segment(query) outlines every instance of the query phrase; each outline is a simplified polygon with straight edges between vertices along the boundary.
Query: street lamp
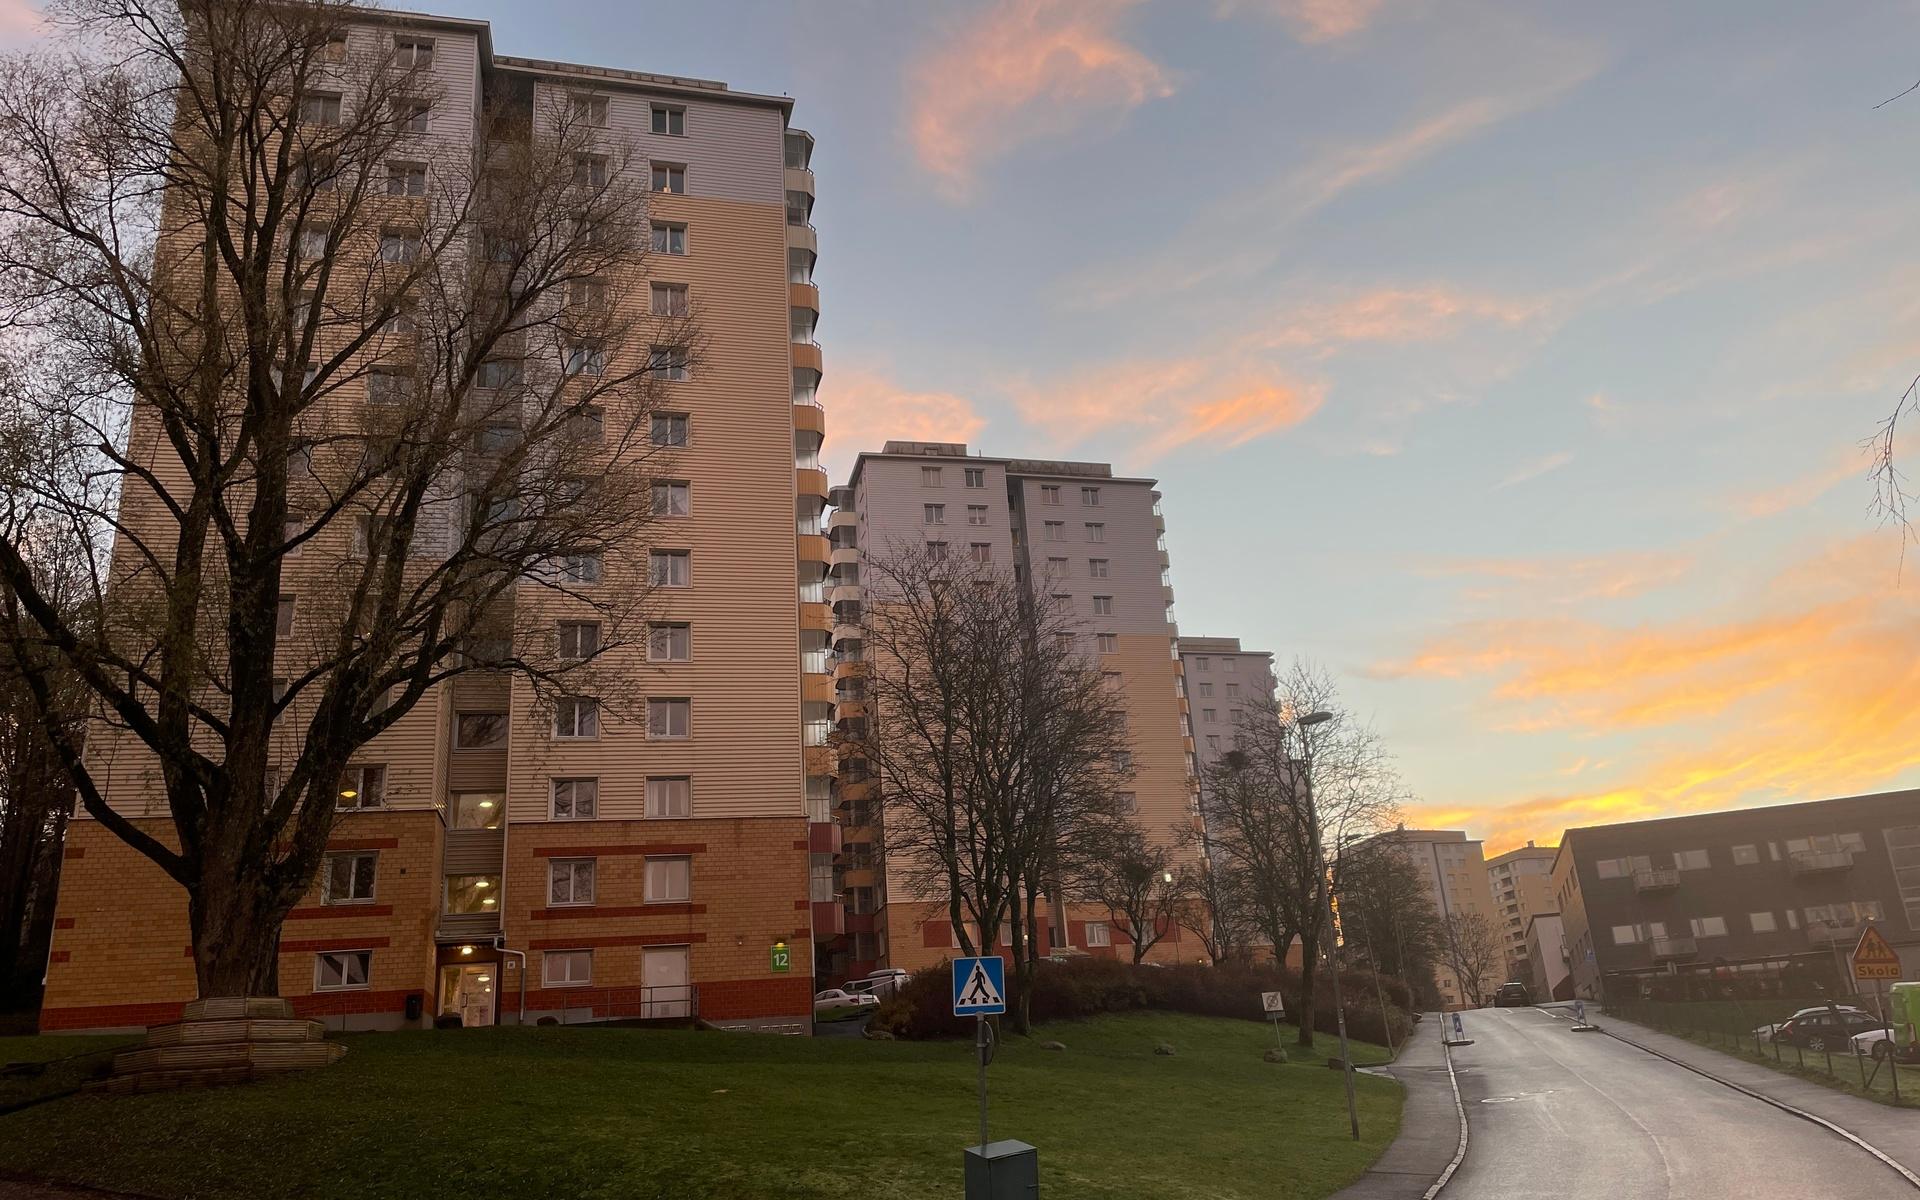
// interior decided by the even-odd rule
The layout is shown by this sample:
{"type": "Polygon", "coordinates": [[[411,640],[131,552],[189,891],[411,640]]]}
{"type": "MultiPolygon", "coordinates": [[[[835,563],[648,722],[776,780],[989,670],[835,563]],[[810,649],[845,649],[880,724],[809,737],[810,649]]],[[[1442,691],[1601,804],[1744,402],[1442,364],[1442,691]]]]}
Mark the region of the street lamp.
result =
{"type": "MultiPolygon", "coordinates": [[[[1349,1050],[1338,961],[1332,941],[1334,937],[1334,915],[1316,805],[1313,795],[1311,747],[1307,729],[1333,719],[1334,714],[1326,710],[1315,710],[1296,719],[1294,723],[1300,734],[1307,819],[1310,839],[1310,860],[1316,870],[1319,907],[1323,919],[1328,965],[1332,979],[1338,1037],[1352,1138],[1357,1142],[1360,1138],[1352,1064],[1349,1050]]],[[[1309,1010],[1304,1018],[1311,1023],[1314,1014],[1309,1010]]]]}

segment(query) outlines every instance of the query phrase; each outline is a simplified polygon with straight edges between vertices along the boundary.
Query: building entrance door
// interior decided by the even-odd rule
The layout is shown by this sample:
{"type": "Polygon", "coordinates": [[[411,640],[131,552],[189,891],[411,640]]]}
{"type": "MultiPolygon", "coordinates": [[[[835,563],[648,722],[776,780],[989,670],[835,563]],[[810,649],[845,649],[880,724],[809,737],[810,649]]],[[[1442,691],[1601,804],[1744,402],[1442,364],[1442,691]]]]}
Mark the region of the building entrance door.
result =
{"type": "Polygon", "coordinates": [[[649,1018],[687,1017],[693,1014],[688,947],[646,947],[643,954],[643,1016],[649,1018]]]}
{"type": "Polygon", "coordinates": [[[463,1027],[489,1026],[495,1024],[495,1006],[499,971],[497,963],[443,965],[440,972],[440,995],[438,1012],[440,1016],[460,1015],[463,1027]]]}

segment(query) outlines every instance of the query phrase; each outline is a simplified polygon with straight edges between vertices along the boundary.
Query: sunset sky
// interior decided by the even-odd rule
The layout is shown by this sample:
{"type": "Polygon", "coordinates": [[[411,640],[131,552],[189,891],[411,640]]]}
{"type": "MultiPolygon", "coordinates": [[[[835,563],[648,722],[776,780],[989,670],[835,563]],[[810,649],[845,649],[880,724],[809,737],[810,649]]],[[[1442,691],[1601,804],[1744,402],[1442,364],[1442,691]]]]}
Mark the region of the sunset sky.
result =
{"type": "MultiPolygon", "coordinates": [[[[1920,785],[1920,560],[1875,523],[1861,445],[1920,369],[1920,92],[1876,109],[1920,76],[1920,9],[1910,3],[1544,4],[1377,0],[987,0],[977,3],[439,0],[406,5],[491,20],[500,51],[725,79],[738,88],[796,96],[795,123],[815,133],[830,458],[836,473],[888,436],[967,440],[986,454],[1093,457],[1162,480],[1181,628],[1324,663],[1398,756],[1420,823],[1465,828],[1497,850],[1578,824],[1920,785]]],[[[21,26],[18,1],[0,3],[0,34],[21,26]]]]}

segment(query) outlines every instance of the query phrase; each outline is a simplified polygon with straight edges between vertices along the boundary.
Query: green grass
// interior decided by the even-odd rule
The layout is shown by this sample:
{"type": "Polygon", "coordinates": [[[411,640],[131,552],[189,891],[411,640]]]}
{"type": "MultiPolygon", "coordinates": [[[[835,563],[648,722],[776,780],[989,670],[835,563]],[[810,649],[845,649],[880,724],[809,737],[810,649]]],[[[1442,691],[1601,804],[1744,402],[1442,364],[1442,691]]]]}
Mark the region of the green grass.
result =
{"type": "MultiPolygon", "coordinates": [[[[1773,1070],[1893,1106],[1894,1066],[1882,1062],[1876,1072],[1874,1063],[1854,1054],[1850,1048],[1834,1050],[1830,1059],[1824,1052],[1754,1040],[1753,1028],[1784,1020],[1799,1008],[1812,1006],[1804,1001],[1710,1001],[1654,1003],[1620,1006],[1615,1016],[1773,1070]]],[[[1920,1067],[1899,1066],[1900,1107],[1920,1107],[1920,1067]]]]}
{"type": "MultiPolygon", "coordinates": [[[[905,1197],[958,1194],[962,1148],[978,1138],[970,1045],[637,1030],[501,1029],[345,1036],[351,1053],[334,1067],[251,1085],[130,1097],[80,1094],[0,1117],[0,1164],[24,1174],[166,1197],[309,1197],[427,1195],[620,1198],[905,1197]]],[[[1142,1197],[1286,1200],[1329,1195],[1357,1177],[1397,1133],[1402,1095],[1395,1082],[1363,1075],[1356,1077],[1364,1141],[1349,1141],[1340,1075],[1315,1056],[1282,1066],[1261,1061],[1274,1036],[1265,1024],[1169,1014],[1131,1014],[1046,1026],[1035,1039],[1008,1039],[991,1069],[992,1135],[1036,1144],[1047,1196],[1083,1200],[1142,1197]],[[1047,1037],[1065,1043],[1065,1053],[1039,1049],[1047,1037]],[[1152,1053],[1163,1040],[1177,1049],[1171,1058],[1152,1053]]],[[[0,1039],[0,1061],[55,1057],[49,1039],[0,1039]]],[[[1356,1062],[1383,1061],[1379,1047],[1356,1046],[1356,1062]]]]}

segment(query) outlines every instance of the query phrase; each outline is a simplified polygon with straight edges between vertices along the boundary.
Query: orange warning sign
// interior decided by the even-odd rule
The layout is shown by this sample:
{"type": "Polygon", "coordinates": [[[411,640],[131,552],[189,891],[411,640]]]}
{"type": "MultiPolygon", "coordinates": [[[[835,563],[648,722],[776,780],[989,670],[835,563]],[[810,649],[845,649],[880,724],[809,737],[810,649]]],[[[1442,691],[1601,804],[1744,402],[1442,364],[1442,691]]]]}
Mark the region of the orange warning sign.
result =
{"type": "Polygon", "coordinates": [[[1899,956],[1875,926],[1867,925],[1851,955],[1855,978],[1862,981],[1885,980],[1900,980],[1902,971],[1899,956]]]}

